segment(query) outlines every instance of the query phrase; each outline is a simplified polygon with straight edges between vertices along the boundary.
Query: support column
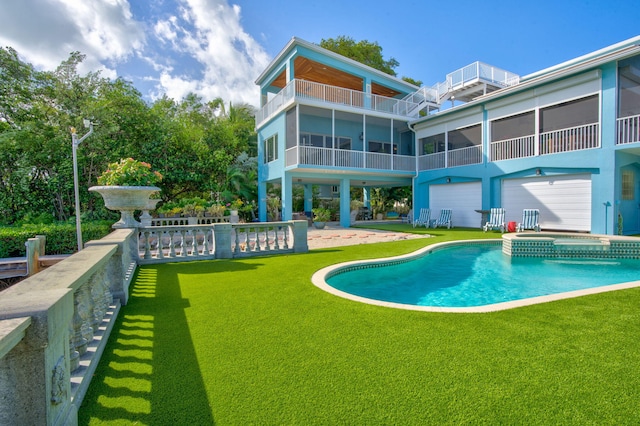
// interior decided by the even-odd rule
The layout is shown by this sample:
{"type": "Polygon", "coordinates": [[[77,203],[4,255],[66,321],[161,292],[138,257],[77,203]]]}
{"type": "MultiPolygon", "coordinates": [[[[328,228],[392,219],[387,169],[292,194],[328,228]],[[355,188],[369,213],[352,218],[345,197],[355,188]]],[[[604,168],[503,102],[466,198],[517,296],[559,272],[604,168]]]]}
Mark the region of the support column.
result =
{"type": "Polygon", "coordinates": [[[341,179],[340,184],[340,225],[343,227],[350,227],[351,223],[350,222],[350,179],[341,179]]]}
{"type": "Polygon", "coordinates": [[[311,212],[311,211],[313,207],[313,196],[312,185],[310,184],[305,184],[303,188],[304,188],[304,211],[307,212],[311,212]]]}
{"type": "Polygon", "coordinates": [[[258,182],[258,218],[260,222],[267,222],[267,186],[266,182],[258,182]]]}
{"type": "Polygon", "coordinates": [[[285,172],[281,180],[281,201],[282,205],[281,210],[281,221],[287,221],[292,220],[292,186],[293,184],[291,174],[285,172]]]}
{"type": "Polygon", "coordinates": [[[370,209],[370,188],[368,187],[363,187],[363,199],[364,207],[366,207],[370,209]]]}

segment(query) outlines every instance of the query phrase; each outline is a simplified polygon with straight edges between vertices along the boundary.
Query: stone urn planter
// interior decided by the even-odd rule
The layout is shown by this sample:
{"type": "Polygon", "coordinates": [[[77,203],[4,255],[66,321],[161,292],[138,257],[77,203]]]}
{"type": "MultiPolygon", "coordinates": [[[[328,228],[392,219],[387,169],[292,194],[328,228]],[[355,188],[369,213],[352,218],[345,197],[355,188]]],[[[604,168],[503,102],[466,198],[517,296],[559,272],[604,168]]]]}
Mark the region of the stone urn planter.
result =
{"type": "Polygon", "coordinates": [[[315,221],[314,220],[313,224],[316,229],[324,229],[326,225],[326,223],[325,222],[315,221]]]}
{"type": "Polygon", "coordinates": [[[153,186],[94,186],[89,188],[89,191],[97,192],[103,197],[106,208],[116,211],[120,211],[121,215],[121,219],[112,226],[114,228],[134,228],[141,225],[133,216],[134,211],[138,210],[142,211],[146,209],[148,211],[149,202],[154,200],[150,200],[150,196],[154,193],[160,191],[160,188],[153,186]]]}

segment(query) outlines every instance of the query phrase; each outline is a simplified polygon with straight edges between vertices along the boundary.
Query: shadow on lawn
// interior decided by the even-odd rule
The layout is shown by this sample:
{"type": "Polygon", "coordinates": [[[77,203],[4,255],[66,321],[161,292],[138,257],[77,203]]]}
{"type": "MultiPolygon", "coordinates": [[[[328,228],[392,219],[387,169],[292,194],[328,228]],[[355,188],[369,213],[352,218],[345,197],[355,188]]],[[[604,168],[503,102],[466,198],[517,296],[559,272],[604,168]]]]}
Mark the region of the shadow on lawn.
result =
{"type": "Polygon", "coordinates": [[[135,278],[128,305],[123,307],[88,392],[79,411],[79,424],[83,425],[92,422],[116,422],[150,424],[215,424],[203,382],[185,313],[190,304],[181,295],[178,275],[172,272],[171,264],[164,267],[139,269],[135,278]]]}

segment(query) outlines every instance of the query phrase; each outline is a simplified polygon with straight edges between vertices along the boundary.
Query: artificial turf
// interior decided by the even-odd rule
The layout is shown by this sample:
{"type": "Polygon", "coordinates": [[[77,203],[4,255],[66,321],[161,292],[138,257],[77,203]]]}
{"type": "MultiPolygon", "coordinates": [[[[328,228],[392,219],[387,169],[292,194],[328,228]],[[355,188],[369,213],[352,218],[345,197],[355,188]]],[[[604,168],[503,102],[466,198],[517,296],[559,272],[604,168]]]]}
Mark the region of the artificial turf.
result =
{"type": "Polygon", "coordinates": [[[146,266],[138,270],[128,306],[124,306],[79,413],[80,424],[218,425],[288,424],[638,424],[640,392],[640,289],[636,288],[485,314],[459,314],[406,311],[358,303],[330,295],[312,285],[309,278],[317,269],[342,261],[406,253],[433,242],[456,239],[499,237],[499,234],[464,230],[434,230],[434,238],[314,250],[307,254],[146,266]]]}

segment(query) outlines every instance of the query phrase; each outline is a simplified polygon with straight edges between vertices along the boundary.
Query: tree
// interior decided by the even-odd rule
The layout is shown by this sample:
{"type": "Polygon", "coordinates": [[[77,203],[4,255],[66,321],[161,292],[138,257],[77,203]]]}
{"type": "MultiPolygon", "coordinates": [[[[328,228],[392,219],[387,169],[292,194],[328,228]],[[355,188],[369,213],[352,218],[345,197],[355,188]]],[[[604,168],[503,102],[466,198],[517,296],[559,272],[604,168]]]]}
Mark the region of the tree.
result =
{"type": "Polygon", "coordinates": [[[335,39],[322,39],[319,46],[374,68],[392,76],[396,76],[395,68],[399,66],[399,62],[393,58],[385,60],[382,55],[382,47],[376,42],[371,42],[364,40],[357,42],[352,38],[347,36],[339,36],[335,39]]]}

